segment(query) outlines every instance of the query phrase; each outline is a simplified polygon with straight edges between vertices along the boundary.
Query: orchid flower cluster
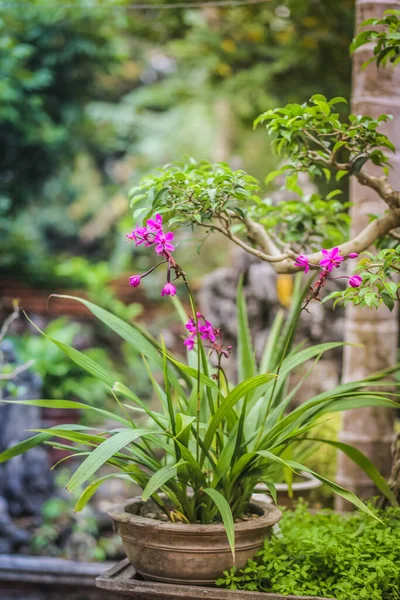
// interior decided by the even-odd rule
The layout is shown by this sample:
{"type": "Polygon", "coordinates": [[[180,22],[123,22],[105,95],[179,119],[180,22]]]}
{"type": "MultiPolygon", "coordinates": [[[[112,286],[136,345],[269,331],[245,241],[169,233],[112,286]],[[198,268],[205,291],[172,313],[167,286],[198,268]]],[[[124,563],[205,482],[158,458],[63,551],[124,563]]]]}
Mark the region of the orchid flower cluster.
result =
{"type": "Polygon", "coordinates": [[[347,279],[351,287],[356,288],[360,286],[362,282],[362,278],[358,275],[347,276],[343,275],[335,277],[330,276],[330,273],[336,268],[340,268],[342,263],[347,259],[354,259],[358,257],[358,253],[350,253],[344,256],[340,254],[340,248],[336,247],[330,250],[322,249],[323,259],[316,265],[309,262],[308,256],[304,255],[299,255],[296,259],[294,265],[298,267],[303,268],[305,273],[308,273],[310,266],[320,268],[321,270],[318,280],[313,285],[311,288],[311,293],[306,302],[306,307],[311,299],[319,299],[319,294],[327,279],[347,279]]]}
{"type": "Polygon", "coordinates": [[[136,287],[141,283],[141,279],[149,274],[162,264],[167,263],[167,281],[161,292],[162,296],[168,295],[173,296],[176,294],[176,288],[171,282],[171,270],[175,271],[176,279],[183,274],[170,253],[176,249],[172,243],[175,235],[171,232],[164,233],[163,228],[163,220],[161,214],[156,214],[155,219],[151,219],[147,220],[147,227],[137,227],[130,233],[126,234],[127,239],[135,241],[136,247],[143,245],[147,247],[155,246],[155,252],[165,259],[141,275],[134,275],[129,278],[129,282],[131,286],[136,287]]]}
{"type": "Polygon", "coordinates": [[[212,326],[212,325],[201,313],[197,312],[196,315],[197,319],[192,318],[191,317],[185,327],[191,335],[183,342],[189,351],[193,349],[197,336],[200,335],[201,339],[207,341],[211,344],[208,346],[211,350],[210,354],[214,352],[221,358],[223,356],[228,359],[231,353],[232,347],[228,345],[227,349],[223,349],[223,337],[220,329],[212,326]]]}
{"type": "MultiPolygon", "coordinates": [[[[186,283],[184,272],[174,259],[171,254],[175,249],[172,243],[175,235],[171,232],[164,233],[163,228],[163,220],[161,214],[156,214],[154,219],[148,219],[146,228],[137,226],[131,233],[126,234],[127,239],[135,242],[136,246],[155,247],[155,252],[165,259],[141,275],[134,275],[129,278],[129,284],[135,288],[141,283],[141,279],[149,274],[162,264],[167,264],[167,282],[164,286],[161,292],[162,296],[170,295],[175,296],[176,292],[176,288],[171,282],[171,271],[175,271],[175,279],[183,277],[186,283]]],[[[231,346],[224,350],[221,330],[215,327],[200,313],[196,311],[196,318],[190,318],[185,327],[191,335],[183,342],[189,352],[193,350],[196,339],[199,335],[201,339],[209,342],[210,354],[214,352],[218,355],[218,363],[222,357],[229,358],[232,348],[231,346]]]]}

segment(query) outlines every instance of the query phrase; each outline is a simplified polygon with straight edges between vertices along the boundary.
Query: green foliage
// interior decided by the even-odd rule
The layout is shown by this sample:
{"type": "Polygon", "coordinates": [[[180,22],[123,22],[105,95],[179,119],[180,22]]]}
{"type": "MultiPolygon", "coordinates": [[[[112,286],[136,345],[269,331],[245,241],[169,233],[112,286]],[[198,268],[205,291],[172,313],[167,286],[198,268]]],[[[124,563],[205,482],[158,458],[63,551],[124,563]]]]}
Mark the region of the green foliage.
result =
{"type": "Polygon", "coordinates": [[[400,62],[400,10],[386,10],[381,19],[373,18],[365,20],[361,25],[362,27],[375,26],[379,26],[379,30],[362,30],[354,39],[351,45],[351,49],[353,52],[357,49],[371,42],[375,43],[374,50],[374,56],[364,63],[364,67],[371,63],[376,61],[377,65],[385,65],[389,63],[396,65],[400,62]]]}
{"type": "Polygon", "coordinates": [[[277,529],[270,539],[265,540],[264,547],[244,569],[233,568],[217,581],[218,585],[232,589],[304,596],[315,596],[345,600],[394,600],[400,598],[400,548],[398,542],[400,531],[400,508],[390,508],[382,512],[370,507],[383,523],[378,522],[361,513],[344,516],[328,511],[312,514],[300,502],[294,512],[285,512],[277,529]]]}
{"type": "MultiPolygon", "coordinates": [[[[95,397],[97,402],[100,406],[106,401],[107,393],[104,387],[99,381],[88,375],[70,361],[61,350],[41,335],[28,334],[23,336],[9,336],[16,348],[21,361],[25,363],[33,359],[32,369],[42,377],[42,392],[44,397],[56,399],[72,397],[91,403],[95,397]]],[[[72,344],[82,330],[80,325],[76,323],[68,323],[67,319],[61,318],[52,322],[46,329],[47,335],[54,335],[63,343],[72,344]]],[[[115,370],[106,350],[98,348],[91,348],[85,351],[86,355],[98,362],[111,372],[115,370]]]]}
{"type": "Polygon", "coordinates": [[[98,91],[98,78],[100,74],[108,72],[117,61],[119,52],[112,23],[105,10],[77,10],[65,8],[46,10],[40,3],[23,8],[8,6],[0,9],[0,37],[1,41],[0,68],[2,75],[2,85],[0,89],[0,133],[2,141],[2,150],[0,154],[2,194],[12,199],[14,215],[17,208],[31,200],[41,189],[44,183],[87,139],[84,108],[86,103],[95,97],[98,91]]]}
{"type": "Polygon", "coordinates": [[[234,171],[225,163],[211,164],[206,161],[197,162],[193,158],[188,161],[165,166],[160,172],[145,178],[140,186],[133,188],[130,192],[132,206],[143,202],[145,206],[138,209],[134,214],[135,219],[141,215],[144,221],[153,211],[164,213],[170,226],[174,223],[195,224],[209,223],[213,217],[231,210],[241,215],[243,211],[238,207],[241,201],[251,200],[254,194],[259,191],[259,182],[253,177],[242,171],[234,171]]]}
{"type": "Polygon", "coordinates": [[[381,250],[375,255],[369,252],[363,252],[355,270],[362,278],[362,286],[358,288],[347,287],[345,290],[338,292],[333,292],[324,298],[323,302],[334,299],[334,306],[339,302],[345,305],[351,303],[357,306],[367,306],[371,308],[377,308],[383,304],[387,306],[391,312],[399,299],[400,291],[400,286],[397,275],[400,270],[400,244],[395,248],[386,248],[381,250]]]}
{"type": "Polygon", "coordinates": [[[66,258],[66,254],[72,247],[91,252],[93,259],[99,259],[99,243],[94,252],[80,237],[80,228],[98,209],[104,193],[101,189],[89,208],[73,206],[77,199],[93,191],[103,162],[114,150],[111,143],[114,134],[91,117],[87,108],[95,99],[113,98],[114,89],[106,79],[117,71],[126,53],[124,34],[125,16],[117,11],[113,19],[109,19],[109,11],[98,3],[86,8],[78,2],[50,8],[41,0],[36,0],[21,8],[16,2],[0,7],[0,134],[2,141],[0,152],[0,270],[4,276],[14,277],[18,275],[37,287],[45,287],[49,282],[56,287],[65,283],[55,273],[57,264],[66,258]],[[86,181],[78,163],[89,156],[90,169],[85,164],[86,181]]]}
{"type": "Polygon", "coordinates": [[[246,207],[248,215],[256,221],[262,224],[267,231],[273,231],[280,239],[286,243],[297,245],[303,249],[308,247],[311,251],[318,250],[322,247],[336,247],[348,238],[350,218],[347,211],[350,204],[339,200],[335,197],[340,194],[340,190],[335,190],[327,194],[325,198],[315,193],[305,196],[296,182],[295,189],[299,195],[299,199],[283,200],[277,203],[270,200],[253,197],[253,205],[246,207]]]}
{"type": "Polygon", "coordinates": [[[108,262],[100,261],[96,263],[92,263],[84,257],[76,256],[62,262],[55,267],[55,274],[64,284],[69,281],[69,288],[73,285],[81,287],[86,290],[89,298],[95,300],[114,312],[118,317],[128,320],[136,318],[142,311],[142,306],[137,303],[126,304],[118,299],[115,292],[112,288],[112,282],[115,276],[111,266],[108,262]]]}
{"type": "MultiPolygon", "coordinates": [[[[288,189],[298,195],[299,199],[288,200],[277,203],[260,195],[261,185],[256,179],[241,170],[235,172],[225,163],[212,164],[206,161],[197,162],[193,158],[186,161],[167,165],[153,174],[145,177],[139,186],[135,186],[130,192],[132,208],[136,208],[133,218],[145,221],[154,211],[164,214],[164,221],[170,226],[178,224],[182,226],[206,226],[212,230],[217,228],[216,219],[220,219],[225,227],[236,233],[244,231],[243,221],[247,215],[260,223],[268,230],[274,230],[283,242],[305,244],[314,249],[324,245],[331,247],[346,240],[348,232],[349,218],[347,211],[349,204],[340,202],[336,197],[340,194],[339,190],[332,191],[323,198],[318,194],[304,195],[296,180],[296,176],[288,178],[286,185],[288,189]]],[[[279,171],[274,171],[275,176],[289,168],[284,167],[279,171]]]]}
{"type": "Polygon", "coordinates": [[[390,160],[381,148],[385,148],[394,152],[395,148],[385,135],[377,131],[380,124],[392,117],[383,114],[376,119],[368,116],[350,115],[347,123],[341,120],[339,113],[333,112],[338,103],[346,102],[345,98],[337,97],[329,100],[321,94],[314,94],[308,103],[301,104],[290,104],[285,107],[267,111],[256,119],[255,125],[266,123],[267,133],[274,136],[272,144],[279,156],[289,156],[292,162],[267,176],[269,180],[281,174],[294,175],[300,171],[307,172],[311,177],[324,176],[328,182],[331,177],[331,170],[335,171],[337,180],[347,174],[358,174],[366,162],[371,161],[376,165],[386,168],[390,160]]]}
{"type": "MultiPolygon", "coordinates": [[[[203,101],[213,102],[216,96],[226,98],[234,112],[240,119],[252,119],[259,110],[278,101],[303,100],[311,94],[316,85],[323,81],[324,93],[342,93],[349,95],[350,67],[346,48],[351,41],[353,24],[353,3],[348,0],[338,3],[333,0],[325,0],[324,4],[306,2],[302,0],[288,0],[284,5],[278,0],[273,0],[263,5],[216,8],[210,11],[190,10],[176,11],[175,20],[181,19],[179,29],[169,29],[170,38],[166,39],[163,48],[167,55],[176,61],[176,66],[163,81],[157,82],[154,86],[158,93],[153,95],[157,101],[166,100],[183,103],[193,94],[200,95],[203,101]],[[335,64],[336,68],[331,77],[326,78],[326,64],[335,64]]],[[[170,24],[164,11],[159,11],[167,28],[170,24]]]]}

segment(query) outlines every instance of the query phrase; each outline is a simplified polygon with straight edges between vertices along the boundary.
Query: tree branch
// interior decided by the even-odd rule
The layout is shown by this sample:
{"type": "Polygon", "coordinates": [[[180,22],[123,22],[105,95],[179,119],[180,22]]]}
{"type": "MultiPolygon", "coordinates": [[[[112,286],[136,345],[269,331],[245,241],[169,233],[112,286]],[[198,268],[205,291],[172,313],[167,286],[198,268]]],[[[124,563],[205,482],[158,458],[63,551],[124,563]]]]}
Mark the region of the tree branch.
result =
{"type": "MultiPolygon", "coordinates": [[[[261,224],[255,222],[249,218],[245,218],[241,220],[245,225],[249,237],[263,249],[261,250],[254,248],[233,234],[229,229],[215,224],[203,226],[217,230],[247,252],[257,257],[266,262],[271,263],[275,271],[279,274],[285,274],[296,273],[302,270],[298,267],[294,266],[294,260],[297,254],[290,250],[282,253],[270,237],[261,224]]],[[[392,230],[400,226],[400,208],[396,209],[391,209],[386,213],[370,223],[355,237],[339,246],[342,255],[346,255],[353,252],[358,253],[368,249],[378,238],[389,233],[392,230]]],[[[318,264],[323,257],[321,251],[308,255],[310,264],[318,264]]]]}
{"type": "MultiPolygon", "coordinates": [[[[339,248],[342,255],[346,255],[353,252],[360,253],[370,247],[380,237],[387,234],[391,230],[400,226],[400,209],[392,209],[369,224],[354,238],[340,245],[339,248]]],[[[291,260],[286,259],[274,264],[274,268],[277,273],[295,273],[302,270],[294,266],[291,260]]],[[[308,254],[309,262],[317,265],[323,257],[321,252],[308,254]]]]}
{"type": "Polygon", "coordinates": [[[384,201],[393,209],[400,209],[400,192],[393,190],[386,177],[386,176],[377,177],[371,175],[364,171],[360,171],[356,176],[360,184],[367,186],[375,190],[384,201]]]}
{"type": "MultiPolygon", "coordinates": [[[[276,246],[271,242],[276,250],[273,254],[268,254],[261,250],[254,248],[232,233],[230,229],[222,227],[213,223],[209,225],[205,224],[200,224],[201,226],[218,231],[221,233],[247,252],[266,262],[273,263],[287,259],[293,254],[291,252],[280,253],[276,246]]],[[[260,229],[259,235],[263,230],[265,236],[269,237],[267,233],[261,225],[252,222],[253,226],[260,229]]],[[[249,235],[254,241],[258,241],[250,235],[249,229],[248,231],[249,235]]],[[[264,245],[260,244],[264,248],[264,245]]]]}

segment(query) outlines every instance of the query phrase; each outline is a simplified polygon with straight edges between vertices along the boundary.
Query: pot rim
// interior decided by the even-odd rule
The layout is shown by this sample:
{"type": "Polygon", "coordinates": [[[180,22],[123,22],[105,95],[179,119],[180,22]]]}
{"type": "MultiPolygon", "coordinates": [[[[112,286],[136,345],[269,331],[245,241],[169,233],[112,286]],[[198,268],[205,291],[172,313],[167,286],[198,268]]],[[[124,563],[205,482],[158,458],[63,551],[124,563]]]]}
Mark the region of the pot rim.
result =
{"type": "MultiPolygon", "coordinates": [[[[141,527],[152,528],[162,532],[171,532],[193,534],[197,535],[199,532],[216,533],[225,533],[225,526],[221,523],[205,524],[177,523],[167,522],[149,518],[127,512],[126,508],[130,505],[143,502],[141,497],[135,497],[126,500],[125,502],[114,505],[107,511],[108,516],[115,521],[133,525],[137,527],[141,527]]],[[[282,515],[281,511],[273,505],[255,501],[251,501],[249,506],[256,506],[262,513],[258,518],[240,522],[234,525],[235,533],[272,526],[279,521],[282,515]]]]}

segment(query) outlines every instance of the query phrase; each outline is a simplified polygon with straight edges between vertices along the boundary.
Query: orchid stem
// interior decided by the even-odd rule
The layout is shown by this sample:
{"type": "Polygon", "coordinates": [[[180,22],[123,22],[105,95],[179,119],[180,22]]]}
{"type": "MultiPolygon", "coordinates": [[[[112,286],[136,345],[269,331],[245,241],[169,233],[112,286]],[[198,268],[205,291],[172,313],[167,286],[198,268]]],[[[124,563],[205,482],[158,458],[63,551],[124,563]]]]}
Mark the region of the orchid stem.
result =
{"type": "Polygon", "coordinates": [[[201,340],[199,330],[199,325],[197,312],[195,300],[193,295],[188,281],[184,272],[183,271],[180,273],[182,277],[187,289],[194,318],[196,326],[197,342],[198,347],[197,356],[197,397],[196,420],[196,459],[198,463],[200,456],[200,447],[199,443],[200,433],[200,413],[201,405],[200,386],[201,382],[200,377],[201,362],[200,349],[201,340]]]}

